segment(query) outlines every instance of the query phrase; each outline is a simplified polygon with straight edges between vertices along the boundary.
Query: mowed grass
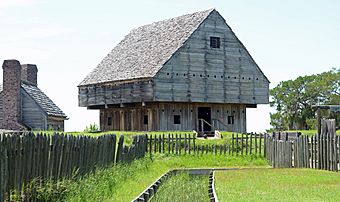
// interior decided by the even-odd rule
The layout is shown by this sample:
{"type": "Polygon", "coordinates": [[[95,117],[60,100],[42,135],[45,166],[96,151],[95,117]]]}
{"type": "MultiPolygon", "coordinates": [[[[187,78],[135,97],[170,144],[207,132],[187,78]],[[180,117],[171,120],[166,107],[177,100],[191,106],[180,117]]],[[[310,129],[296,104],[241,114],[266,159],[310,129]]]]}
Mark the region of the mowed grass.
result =
{"type": "Polygon", "coordinates": [[[252,156],[243,156],[243,157],[211,155],[207,154],[202,156],[186,155],[188,156],[171,156],[163,155],[153,156],[153,158],[147,157],[143,159],[134,161],[131,165],[123,165],[113,166],[107,169],[102,169],[97,171],[93,174],[88,175],[82,179],[75,182],[67,182],[66,189],[64,193],[64,197],[57,200],[64,201],[130,201],[133,199],[168,170],[176,168],[201,168],[224,167],[266,167],[267,163],[264,158],[252,156]]]}
{"type": "Polygon", "coordinates": [[[152,197],[151,202],[181,202],[186,201],[205,202],[209,202],[208,185],[209,185],[208,180],[208,175],[190,175],[186,172],[187,173],[180,173],[173,176],[162,184],[156,194],[152,197]]]}
{"type": "Polygon", "coordinates": [[[215,187],[219,201],[340,201],[340,173],[320,170],[304,169],[276,169],[260,168],[258,169],[247,169],[228,171],[219,171],[215,173],[216,182],[215,187]]]}

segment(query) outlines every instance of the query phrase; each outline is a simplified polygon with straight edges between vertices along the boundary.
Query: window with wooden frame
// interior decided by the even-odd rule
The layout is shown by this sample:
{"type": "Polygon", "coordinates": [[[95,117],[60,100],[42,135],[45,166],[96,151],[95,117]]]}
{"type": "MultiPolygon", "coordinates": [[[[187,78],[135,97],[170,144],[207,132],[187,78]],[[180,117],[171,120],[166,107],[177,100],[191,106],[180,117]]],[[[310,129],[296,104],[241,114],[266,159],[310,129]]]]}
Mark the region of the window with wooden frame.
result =
{"type": "Polygon", "coordinates": [[[220,48],[220,37],[210,37],[210,47],[213,48],[220,48]]]}
{"type": "Polygon", "coordinates": [[[234,116],[228,116],[228,124],[234,124],[234,116]]]}
{"type": "Polygon", "coordinates": [[[148,125],[148,115],[144,115],[144,121],[143,119],[144,125],[148,125]]]}
{"type": "Polygon", "coordinates": [[[181,124],[180,121],[180,115],[174,115],[174,124],[181,124]]]}
{"type": "Polygon", "coordinates": [[[110,126],[112,125],[112,117],[107,117],[107,125],[110,126]]]}

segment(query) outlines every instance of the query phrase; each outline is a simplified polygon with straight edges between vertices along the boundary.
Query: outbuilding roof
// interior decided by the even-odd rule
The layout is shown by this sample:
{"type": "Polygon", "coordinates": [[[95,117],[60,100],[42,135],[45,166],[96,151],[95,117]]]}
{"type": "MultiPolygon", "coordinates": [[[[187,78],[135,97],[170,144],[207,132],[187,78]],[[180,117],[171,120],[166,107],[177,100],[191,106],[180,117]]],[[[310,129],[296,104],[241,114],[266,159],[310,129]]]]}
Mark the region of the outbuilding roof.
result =
{"type": "Polygon", "coordinates": [[[112,81],[128,80],[140,78],[150,78],[155,76],[156,74],[171,57],[184,43],[199,26],[209,15],[215,9],[211,9],[193,13],[157,22],[134,29],[107,55],[100,63],[78,86],[84,86],[92,84],[111,82],[112,81]]]}
{"type": "Polygon", "coordinates": [[[21,87],[26,91],[29,96],[33,98],[36,103],[45,111],[48,115],[53,116],[59,117],[66,118],[66,116],[64,112],[52,101],[49,97],[36,86],[34,85],[32,85],[22,82],[21,87]]]}

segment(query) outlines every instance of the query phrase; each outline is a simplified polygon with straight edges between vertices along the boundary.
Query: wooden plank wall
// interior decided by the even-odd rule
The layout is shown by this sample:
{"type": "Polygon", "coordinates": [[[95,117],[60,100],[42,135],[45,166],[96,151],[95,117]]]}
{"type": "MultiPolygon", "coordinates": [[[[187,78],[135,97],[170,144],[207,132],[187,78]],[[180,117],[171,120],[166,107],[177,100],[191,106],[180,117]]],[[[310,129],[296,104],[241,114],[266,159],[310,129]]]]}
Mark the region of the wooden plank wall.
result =
{"type": "Polygon", "coordinates": [[[179,130],[198,130],[197,107],[211,107],[211,113],[212,123],[216,128],[218,130],[224,130],[238,132],[246,132],[246,105],[230,104],[211,104],[189,103],[145,103],[145,106],[138,105],[130,107],[124,107],[101,109],[100,116],[100,124],[101,130],[108,131],[112,130],[135,131],[156,131],[179,130]],[[180,115],[180,124],[174,124],[174,115],[180,115]],[[228,124],[228,116],[234,116],[234,124],[228,124]],[[148,124],[144,125],[144,116],[148,115],[148,124]],[[112,121],[111,125],[108,124],[108,117],[111,117],[112,121]]]}
{"type": "Polygon", "coordinates": [[[269,83],[261,71],[254,62],[251,57],[229,28],[221,17],[217,13],[213,13],[208,17],[186,42],[163,67],[157,74],[154,80],[154,101],[161,101],[194,102],[223,103],[234,103],[257,104],[263,103],[267,104],[269,101],[269,83]],[[210,36],[221,37],[221,48],[210,48],[210,36]]]}
{"type": "Polygon", "coordinates": [[[21,90],[22,106],[22,122],[28,126],[32,128],[44,130],[47,130],[47,115],[37,103],[23,90],[21,90]]]}
{"type": "Polygon", "coordinates": [[[79,94],[78,98],[79,102],[79,106],[83,107],[103,105],[117,104],[126,103],[131,103],[147,101],[153,101],[153,82],[150,78],[149,80],[145,80],[141,81],[135,80],[127,82],[117,82],[111,83],[86,86],[79,87],[79,94]]]}

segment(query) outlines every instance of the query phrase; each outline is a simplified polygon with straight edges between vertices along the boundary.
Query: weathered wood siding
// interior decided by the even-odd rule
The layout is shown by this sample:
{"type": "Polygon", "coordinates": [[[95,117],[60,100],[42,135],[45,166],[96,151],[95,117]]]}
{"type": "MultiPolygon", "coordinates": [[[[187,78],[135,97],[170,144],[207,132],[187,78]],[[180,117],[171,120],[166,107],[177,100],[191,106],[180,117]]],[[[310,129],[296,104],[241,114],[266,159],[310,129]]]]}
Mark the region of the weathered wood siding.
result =
{"type": "Polygon", "coordinates": [[[187,41],[162,68],[157,74],[154,80],[154,101],[198,102],[207,103],[233,103],[256,104],[267,104],[269,101],[269,82],[253,60],[247,51],[228,26],[220,15],[215,10],[200,26],[187,41]],[[221,44],[220,48],[210,48],[210,37],[220,37],[221,44]]]}
{"type": "Polygon", "coordinates": [[[133,103],[138,102],[153,101],[153,83],[151,79],[145,80],[140,81],[136,80],[127,82],[117,82],[105,84],[100,84],[87,86],[83,86],[79,87],[79,106],[87,107],[92,106],[105,105],[127,103],[133,103]]]}
{"type": "Polygon", "coordinates": [[[225,104],[193,103],[146,103],[146,106],[137,105],[135,106],[109,108],[100,110],[100,128],[105,131],[114,130],[137,131],[149,131],[188,130],[199,130],[198,125],[198,107],[211,107],[211,122],[217,130],[223,130],[239,132],[246,132],[246,106],[242,104],[225,104]],[[180,124],[174,124],[174,115],[180,115],[180,124]],[[228,116],[234,116],[234,124],[228,124],[228,116]],[[147,116],[148,120],[148,124],[144,124],[144,116],[147,116]],[[111,117],[111,126],[108,122],[109,117],[111,117]]]}
{"type": "Polygon", "coordinates": [[[64,120],[56,117],[50,116],[47,119],[47,129],[52,129],[56,131],[64,131],[64,120]]]}
{"type": "Polygon", "coordinates": [[[45,130],[47,129],[47,115],[37,103],[23,90],[21,90],[21,94],[22,100],[21,98],[22,106],[22,122],[27,126],[31,128],[45,130]]]}

